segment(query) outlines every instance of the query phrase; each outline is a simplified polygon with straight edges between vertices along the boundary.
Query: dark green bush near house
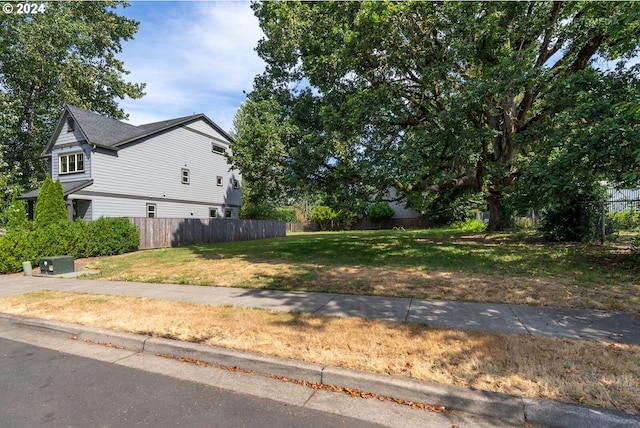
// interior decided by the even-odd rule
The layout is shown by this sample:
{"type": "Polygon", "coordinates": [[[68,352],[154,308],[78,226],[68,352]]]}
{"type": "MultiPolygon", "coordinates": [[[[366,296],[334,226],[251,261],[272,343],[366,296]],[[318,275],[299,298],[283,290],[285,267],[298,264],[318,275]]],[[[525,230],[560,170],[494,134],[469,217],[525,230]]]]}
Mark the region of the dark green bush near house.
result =
{"type": "Polygon", "coordinates": [[[92,222],[86,222],[81,220],[74,222],[59,222],[36,228],[33,223],[28,223],[26,227],[16,230],[9,230],[6,235],[0,237],[0,273],[17,272],[21,270],[22,262],[31,261],[34,266],[38,263],[40,258],[45,256],[68,255],[78,258],[120,254],[137,249],[139,242],[139,233],[136,227],[125,218],[101,218],[92,222]]]}
{"type": "Polygon", "coordinates": [[[395,213],[391,207],[387,203],[381,202],[373,205],[369,207],[368,211],[367,216],[370,220],[376,222],[380,222],[391,219],[395,213]]]}
{"type": "Polygon", "coordinates": [[[125,218],[100,218],[88,224],[88,234],[93,239],[93,243],[92,247],[96,254],[91,254],[91,256],[104,255],[113,255],[120,254],[137,249],[139,242],[139,231],[125,218]]]}
{"type": "Polygon", "coordinates": [[[62,185],[60,181],[53,182],[48,176],[42,186],[35,205],[35,216],[34,221],[37,228],[41,228],[56,223],[63,222],[67,222],[68,220],[62,185]]]}

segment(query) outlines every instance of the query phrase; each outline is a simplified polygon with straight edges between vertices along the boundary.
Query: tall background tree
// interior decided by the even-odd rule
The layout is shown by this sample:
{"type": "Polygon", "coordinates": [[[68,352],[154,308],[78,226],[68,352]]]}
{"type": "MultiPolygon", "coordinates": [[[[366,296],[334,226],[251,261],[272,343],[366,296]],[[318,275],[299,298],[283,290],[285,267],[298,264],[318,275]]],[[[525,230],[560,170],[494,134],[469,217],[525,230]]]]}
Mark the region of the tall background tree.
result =
{"type": "MultiPolygon", "coordinates": [[[[404,195],[468,188],[482,195],[490,211],[489,231],[505,228],[508,201],[525,169],[534,167],[528,160],[557,146],[574,153],[571,141],[582,132],[580,126],[589,126],[591,138],[582,138],[584,144],[595,144],[594,138],[605,128],[613,133],[607,139],[609,159],[590,155],[579,166],[606,173],[605,163],[625,164],[632,161],[621,154],[636,150],[638,142],[619,129],[629,128],[615,108],[578,121],[573,133],[557,139],[545,138],[545,131],[571,126],[575,118],[552,101],[582,91],[581,80],[611,80],[613,85],[636,81],[638,69],[628,69],[629,76],[610,74],[595,67],[597,61],[625,62],[638,53],[640,34],[640,3],[583,2],[263,2],[252,5],[265,35],[256,49],[267,64],[266,71],[256,78],[250,100],[272,100],[280,104],[280,124],[298,133],[284,143],[287,155],[271,160],[287,171],[293,187],[313,186],[347,192],[353,201],[394,185],[404,195]]],[[[601,100],[586,96],[571,99],[585,110],[601,100]]],[[[632,88],[618,102],[618,107],[637,100],[637,91],[632,88]]]]}
{"type": "MultiPolygon", "coordinates": [[[[54,1],[45,3],[45,12],[32,14],[1,14],[0,22],[0,214],[9,205],[12,195],[32,189],[45,178],[45,166],[39,158],[65,104],[70,104],[122,120],[126,115],[118,106],[118,100],[126,97],[137,98],[143,96],[144,85],[130,83],[125,80],[126,72],[123,63],[115,57],[121,50],[121,41],[133,38],[140,23],[117,14],[117,7],[127,7],[127,2],[117,1],[54,1]]],[[[6,219],[0,218],[0,224],[6,219]]]]}

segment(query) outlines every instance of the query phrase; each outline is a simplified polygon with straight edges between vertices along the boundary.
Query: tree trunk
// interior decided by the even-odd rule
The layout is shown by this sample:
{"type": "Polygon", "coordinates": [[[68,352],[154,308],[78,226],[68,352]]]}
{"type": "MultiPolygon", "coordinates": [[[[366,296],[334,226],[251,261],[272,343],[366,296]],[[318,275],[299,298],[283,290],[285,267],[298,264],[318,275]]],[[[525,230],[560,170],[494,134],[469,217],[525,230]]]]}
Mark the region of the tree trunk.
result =
{"type": "Polygon", "coordinates": [[[506,224],[503,215],[502,199],[496,195],[489,195],[487,199],[489,211],[489,221],[486,230],[490,232],[499,231],[505,230],[506,224]]]}

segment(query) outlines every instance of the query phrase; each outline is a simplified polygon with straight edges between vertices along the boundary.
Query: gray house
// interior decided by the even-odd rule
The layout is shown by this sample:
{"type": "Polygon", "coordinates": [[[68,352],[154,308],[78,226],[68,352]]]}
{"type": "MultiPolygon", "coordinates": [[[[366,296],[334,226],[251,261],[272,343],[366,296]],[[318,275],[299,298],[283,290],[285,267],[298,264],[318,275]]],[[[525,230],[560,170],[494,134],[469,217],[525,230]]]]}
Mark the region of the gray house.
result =
{"type": "MultiPolygon", "coordinates": [[[[231,170],[225,156],[232,138],[204,114],[199,114],[145,125],[135,126],[67,105],[64,109],[57,126],[43,153],[43,158],[47,158],[51,179],[61,181],[70,218],[96,219],[100,217],[219,218],[238,218],[238,211],[241,205],[241,177],[239,171],[231,170]]],[[[20,196],[29,202],[29,215],[33,216],[34,203],[39,193],[39,189],[20,196]]]]}

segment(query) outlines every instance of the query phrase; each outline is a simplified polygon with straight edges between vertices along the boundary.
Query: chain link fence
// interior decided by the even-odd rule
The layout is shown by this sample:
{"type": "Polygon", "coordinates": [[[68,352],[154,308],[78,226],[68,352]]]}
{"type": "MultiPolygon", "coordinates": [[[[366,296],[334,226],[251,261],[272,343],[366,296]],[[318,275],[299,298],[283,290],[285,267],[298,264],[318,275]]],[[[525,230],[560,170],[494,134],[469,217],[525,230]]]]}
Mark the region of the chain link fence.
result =
{"type": "Polygon", "coordinates": [[[607,194],[607,200],[596,202],[586,202],[587,210],[597,213],[597,221],[595,225],[595,231],[600,242],[610,241],[621,236],[632,240],[640,238],[640,189],[608,189],[607,194]]]}

